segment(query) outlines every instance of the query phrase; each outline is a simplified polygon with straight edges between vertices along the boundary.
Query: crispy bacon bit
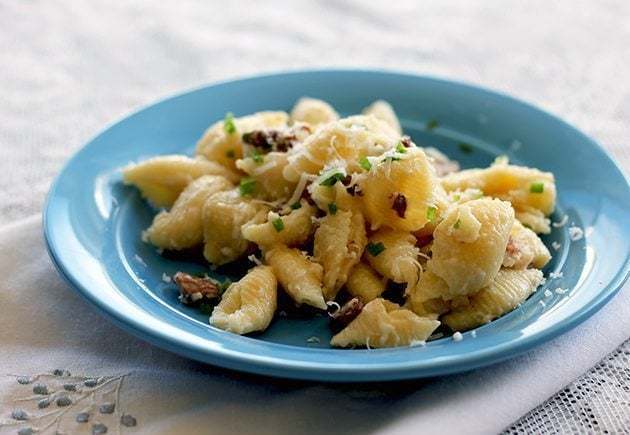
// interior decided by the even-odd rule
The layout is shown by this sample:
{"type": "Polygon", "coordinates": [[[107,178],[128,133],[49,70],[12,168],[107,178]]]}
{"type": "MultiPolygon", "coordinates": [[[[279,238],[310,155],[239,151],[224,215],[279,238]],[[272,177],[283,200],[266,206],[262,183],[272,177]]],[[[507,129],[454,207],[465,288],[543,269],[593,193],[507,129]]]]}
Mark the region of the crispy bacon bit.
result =
{"type": "Polygon", "coordinates": [[[207,301],[215,299],[219,297],[220,292],[217,284],[208,278],[195,277],[183,272],[177,272],[173,277],[173,278],[180,290],[180,300],[184,303],[188,304],[202,301],[207,301]]]}
{"type": "Polygon", "coordinates": [[[519,247],[517,242],[510,236],[507,243],[506,250],[503,261],[503,266],[507,267],[511,267],[515,265],[521,255],[521,251],[519,247]]]}
{"type": "Polygon", "coordinates": [[[292,148],[296,142],[304,139],[311,132],[309,127],[304,125],[298,125],[287,131],[273,130],[256,130],[243,134],[242,139],[244,142],[266,152],[272,151],[285,152],[292,148]]]}
{"type": "Polygon", "coordinates": [[[351,195],[352,196],[363,196],[363,193],[358,185],[359,184],[353,184],[346,188],[347,193],[351,195]]]}
{"type": "Polygon", "coordinates": [[[400,141],[402,145],[406,148],[410,148],[413,146],[413,142],[412,142],[410,137],[406,135],[405,135],[403,136],[402,136],[400,141]]]}
{"type": "Polygon", "coordinates": [[[407,201],[405,195],[396,192],[393,196],[392,208],[397,214],[400,218],[404,218],[407,206],[407,201]]]}
{"type": "Polygon", "coordinates": [[[364,305],[361,300],[355,297],[347,302],[339,309],[330,314],[331,320],[330,327],[335,333],[340,331],[353,321],[360,313],[362,310],[364,305]]]}

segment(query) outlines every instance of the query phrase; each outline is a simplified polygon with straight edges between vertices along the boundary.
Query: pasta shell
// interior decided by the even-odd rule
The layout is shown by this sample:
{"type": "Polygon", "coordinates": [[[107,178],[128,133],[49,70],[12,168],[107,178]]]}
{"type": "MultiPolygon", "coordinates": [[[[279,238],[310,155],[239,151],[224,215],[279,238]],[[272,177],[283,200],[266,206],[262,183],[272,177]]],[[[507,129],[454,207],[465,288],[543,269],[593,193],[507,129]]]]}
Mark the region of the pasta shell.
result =
{"type": "Polygon", "coordinates": [[[331,339],[331,345],[336,347],[365,346],[372,348],[407,346],[417,342],[426,340],[439,325],[439,321],[420,317],[408,310],[403,308],[392,302],[379,298],[368,303],[357,317],[345,328],[331,339]]]}
{"type": "Polygon", "coordinates": [[[432,250],[432,257],[426,268],[445,281],[449,288],[449,294],[447,298],[474,293],[492,282],[502,263],[510,232],[514,222],[514,211],[509,203],[494,199],[486,198],[467,202],[456,206],[449,210],[444,219],[435,229],[432,250]]]}
{"type": "Polygon", "coordinates": [[[235,260],[242,256],[247,250],[249,243],[242,235],[241,227],[249,223],[258,223],[263,222],[268,211],[268,207],[259,201],[246,197],[242,197],[237,189],[220,192],[209,197],[204,204],[203,211],[204,257],[211,263],[215,265],[222,265],[235,260]]]}
{"type": "Polygon", "coordinates": [[[460,331],[470,329],[484,324],[512,310],[522,303],[543,282],[543,275],[541,271],[534,269],[518,270],[502,269],[498,273],[492,283],[475,294],[469,297],[470,303],[457,308],[448,314],[444,316],[443,320],[451,329],[460,331]]]}
{"type": "Polygon", "coordinates": [[[223,330],[238,334],[245,334],[256,331],[264,331],[272,321],[277,305],[277,282],[271,268],[267,266],[258,266],[251,270],[239,281],[230,285],[223,295],[221,301],[214,309],[210,318],[210,323],[223,330]]]}
{"type": "Polygon", "coordinates": [[[537,235],[531,230],[525,227],[516,219],[511,231],[502,265],[509,268],[522,269],[532,266],[537,269],[541,269],[548,263],[551,258],[550,252],[537,235]]]}
{"type": "Polygon", "coordinates": [[[402,131],[399,120],[393,108],[387,101],[381,100],[377,100],[364,109],[363,109],[362,113],[366,115],[372,115],[381,120],[385,122],[395,131],[400,135],[402,131]]]}
{"type": "Polygon", "coordinates": [[[375,272],[371,267],[364,263],[360,262],[351,269],[351,270],[346,283],[346,290],[354,297],[358,297],[365,304],[379,297],[386,290],[386,280],[375,272]]]}
{"type": "Polygon", "coordinates": [[[440,314],[449,309],[449,303],[442,299],[449,295],[449,288],[445,281],[430,271],[425,271],[422,275],[416,286],[412,287],[407,293],[407,306],[414,312],[419,315],[424,316],[431,313],[436,314],[440,314]]]}
{"type": "Polygon", "coordinates": [[[312,218],[315,216],[316,208],[308,204],[307,200],[300,200],[301,207],[291,211],[287,216],[279,216],[274,213],[269,213],[269,215],[264,223],[257,223],[253,222],[243,226],[242,231],[243,237],[248,240],[255,243],[264,249],[280,244],[291,246],[303,245],[310,238],[314,231],[312,218]]]}
{"type": "Polygon", "coordinates": [[[202,211],[206,200],[212,195],[221,191],[233,188],[233,184],[223,176],[206,175],[197,179],[187,186],[177,199],[170,211],[162,211],[156,215],[151,226],[143,233],[143,238],[158,248],[179,250],[196,246],[203,242],[203,226],[202,211]]]}
{"type": "Polygon", "coordinates": [[[363,216],[359,213],[354,213],[347,211],[337,211],[336,214],[324,217],[315,233],[313,249],[315,260],[324,267],[324,295],[327,300],[333,300],[339,289],[346,283],[351,268],[359,262],[367,241],[363,216]]]}
{"type": "Polygon", "coordinates": [[[300,98],[291,111],[291,117],[292,121],[304,122],[312,126],[315,126],[335,121],[339,119],[339,115],[331,105],[322,100],[310,98],[300,98]]]}
{"type": "Polygon", "coordinates": [[[549,234],[551,231],[551,223],[549,218],[546,218],[544,214],[539,210],[529,207],[520,210],[516,210],[515,217],[525,226],[529,228],[537,234],[549,234]]]}
{"type": "Polygon", "coordinates": [[[295,188],[296,184],[285,179],[282,172],[288,161],[286,152],[271,152],[265,155],[257,156],[261,163],[257,163],[251,156],[237,161],[236,164],[237,168],[248,174],[251,178],[257,182],[257,186],[260,186],[261,195],[264,199],[272,201],[286,199],[290,197],[295,188]]]}
{"type": "Polygon", "coordinates": [[[423,151],[417,148],[408,150],[401,160],[387,160],[373,166],[361,183],[361,189],[364,194],[363,200],[366,217],[372,229],[377,229],[383,225],[397,230],[410,231],[416,231],[425,226],[430,219],[435,219],[435,214],[430,213],[429,208],[436,209],[436,193],[437,178],[423,151]],[[396,207],[397,201],[402,198],[405,204],[403,213],[396,207]]]}
{"type": "Polygon", "coordinates": [[[365,255],[368,262],[379,274],[397,283],[406,283],[408,289],[415,286],[422,273],[422,268],[418,260],[419,250],[415,245],[416,241],[415,237],[407,232],[388,229],[384,228],[373,234],[369,239],[370,245],[377,246],[383,245],[384,249],[376,255],[368,250],[365,255]]]}
{"type": "Polygon", "coordinates": [[[194,180],[204,175],[220,175],[235,183],[239,181],[239,176],[234,172],[217,163],[209,161],[203,158],[191,158],[181,155],[169,155],[151,158],[145,161],[127,166],[122,170],[124,183],[136,186],[144,197],[157,207],[170,207],[186,187],[194,180]]]}
{"type": "Polygon", "coordinates": [[[286,248],[288,247],[280,245],[265,253],[265,260],[272,268],[280,284],[291,298],[299,305],[306,304],[321,309],[325,310],[327,306],[324,300],[322,286],[323,270],[322,266],[309,260],[302,252],[296,249],[286,248]]]}
{"type": "Polygon", "coordinates": [[[235,170],[236,166],[235,161],[243,157],[243,146],[242,135],[251,131],[268,128],[282,128],[287,126],[288,120],[288,114],[284,112],[266,111],[243,117],[234,118],[233,122],[236,130],[232,133],[225,132],[224,121],[218,121],[207,129],[203,136],[198,142],[196,146],[196,154],[201,155],[226,167],[235,170]]]}

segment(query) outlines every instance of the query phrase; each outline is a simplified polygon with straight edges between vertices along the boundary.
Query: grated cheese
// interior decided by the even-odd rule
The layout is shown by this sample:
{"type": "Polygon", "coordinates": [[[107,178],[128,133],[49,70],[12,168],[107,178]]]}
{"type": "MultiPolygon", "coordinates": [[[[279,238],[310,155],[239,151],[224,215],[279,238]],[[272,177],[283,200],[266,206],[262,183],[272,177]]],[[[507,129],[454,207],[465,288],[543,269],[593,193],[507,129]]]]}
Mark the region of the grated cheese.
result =
{"type": "Polygon", "coordinates": [[[141,257],[137,254],[135,254],[134,257],[135,260],[139,263],[146,267],[147,265],[141,257]]]}
{"type": "Polygon", "coordinates": [[[554,294],[549,290],[547,289],[546,291],[545,289],[544,296],[548,298],[552,296],[554,294]]]}
{"type": "Polygon", "coordinates": [[[570,228],[569,226],[569,235],[571,240],[573,241],[577,241],[581,240],[584,236],[584,231],[579,227],[575,226],[571,226],[570,228]]]}
{"type": "Polygon", "coordinates": [[[311,336],[306,340],[308,344],[309,343],[320,343],[320,339],[319,338],[315,336],[311,336]]]}
{"type": "Polygon", "coordinates": [[[544,308],[546,307],[546,303],[545,302],[541,300],[540,302],[539,300],[539,304],[544,308]]]}
{"type": "Polygon", "coordinates": [[[453,337],[453,341],[458,342],[463,340],[463,335],[458,331],[457,331],[453,334],[452,339],[453,337]]]}
{"type": "Polygon", "coordinates": [[[554,290],[557,294],[561,295],[565,294],[569,292],[569,289],[564,289],[559,287],[554,290]]]}
{"type": "Polygon", "coordinates": [[[172,278],[168,275],[165,273],[163,273],[161,278],[163,282],[167,283],[171,283],[172,282],[172,278]]]}
{"type": "Polygon", "coordinates": [[[560,228],[566,225],[568,221],[568,215],[565,214],[560,221],[556,222],[553,222],[552,225],[555,228],[560,228]]]}
{"type": "Polygon", "coordinates": [[[422,347],[426,346],[426,341],[424,340],[412,340],[410,344],[408,345],[411,347],[416,347],[418,346],[422,347]]]}
{"type": "Polygon", "coordinates": [[[552,245],[551,243],[553,249],[557,251],[560,249],[562,245],[559,242],[555,241],[553,243],[552,241],[552,245]]]}
{"type": "Polygon", "coordinates": [[[549,274],[549,278],[552,279],[558,279],[563,277],[563,272],[561,271],[557,271],[559,272],[552,272],[549,274]]]}
{"type": "Polygon", "coordinates": [[[260,259],[259,259],[254,255],[252,254],[247,257],[249,261],[250,261],[257,265],[258,266],[262,266],[263,264],[260,259]]]}

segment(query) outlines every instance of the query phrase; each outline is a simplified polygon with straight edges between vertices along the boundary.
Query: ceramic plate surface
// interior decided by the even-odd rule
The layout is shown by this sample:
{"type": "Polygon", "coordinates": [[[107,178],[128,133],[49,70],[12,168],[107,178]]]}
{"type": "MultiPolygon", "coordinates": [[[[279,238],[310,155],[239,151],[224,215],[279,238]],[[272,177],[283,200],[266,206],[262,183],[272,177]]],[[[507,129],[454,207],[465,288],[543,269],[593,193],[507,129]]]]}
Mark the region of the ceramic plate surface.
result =
{"type": "Polygon", "coordinates": [[[49,192],[44,219],[44,230],[49,252],[58,269],[74,288],[119,326],[156,345],[197,360],[234,369],[275,376],[319,380],[348,381],[385,380],[432,376],[473,369],[515,356],[575,326],[602,307],[621,286],[629,273],[630,191],[627,179],[600,146],[565,122],[516,99],[471,86],[431,78],[380,71],[325,70],[268,75],[212,85],[156,103],[120,121],[94,138],[68,162],[49,192]],[[550,280],[517,310],[476,330],[476,338],[465,332],[462,342],[443,337],[420,347],[373,350],[340,350],[327,347],[330,336],[325,318],[275,320],[265,333],[253,336],[239,336],[210,327],[205,316],[178,303],[175,287],[161,279],[181,269],[193,273],[208,270],[204,263],[188,259],[165,258],[139,239],[142,230],[149,226],[155,212],[142,200],[136,189],[122,185],[120,166],[156,155],[178,153],[192,154],[196,142],[207,127],[230,111],[239,116],[262,110],[289,110],[298,98],[305,95],[327,100],[344,115],[356,113],[376,98],[386,99],[395,107],[405,131],[421,146],[435,146],[466,167],[487,167],[497,155],[507,154],[513,162],[553,172],[557,179],[558,205],[552,220],[559,221],[566,213],[569,223],[543,238],[554,257],[544,272],[563,271],[563,278],[550,280]],[[570,224],[584,229],[588,237],[571,242],[568,231],[570,224]],[[568,288],[570,292],[544,297],[545,289],[568,288]],[[430,119],[438,122],[434,129],[425,128],[430,119]],[[560,250],[551,249],[552,241],[560,243],[560,250]]]}

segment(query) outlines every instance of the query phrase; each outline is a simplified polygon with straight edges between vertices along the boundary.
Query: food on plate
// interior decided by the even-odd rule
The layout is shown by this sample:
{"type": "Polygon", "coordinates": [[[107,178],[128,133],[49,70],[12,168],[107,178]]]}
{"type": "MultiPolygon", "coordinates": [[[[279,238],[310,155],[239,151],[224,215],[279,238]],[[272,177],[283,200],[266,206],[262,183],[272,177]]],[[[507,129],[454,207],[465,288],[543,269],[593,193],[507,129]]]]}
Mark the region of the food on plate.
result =
{"type": "Polygon", "coordinates": [[[282,311],[278,300],[290,300],[294,310],[329,316],[334,335],[330,343],[334,347],[390,347],[422,344],[437,331],[457,333],[483,325],[513,310],[535,292],[544,279],[541,271],[552,257],[538,235],[550,232],[550,215],[555,208],[556,192],[553,173],[515,165],[502,156],[487,168],[463,169],[438,149],[418,147],[404,132],[391,104],[378,99],[357,115],[342,117],[328,102],[311,98],[301,98],[290,112],[268,111],[237,117],[230,113],[209,127],[197,144],[195,156],[176,155],[155,157],[123,168],[124,183],[136,186],[144,198],[159,210],[141,238],[161,250],[178,252],[198,249],[212,268],[249,261],[255,264],[243,277],[226,288],[211,278],[178,273],[174,276],[184,303],[211,308],[210,325],[241,335],[265,330],[282,311]]]}

